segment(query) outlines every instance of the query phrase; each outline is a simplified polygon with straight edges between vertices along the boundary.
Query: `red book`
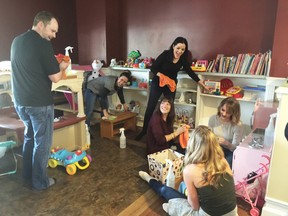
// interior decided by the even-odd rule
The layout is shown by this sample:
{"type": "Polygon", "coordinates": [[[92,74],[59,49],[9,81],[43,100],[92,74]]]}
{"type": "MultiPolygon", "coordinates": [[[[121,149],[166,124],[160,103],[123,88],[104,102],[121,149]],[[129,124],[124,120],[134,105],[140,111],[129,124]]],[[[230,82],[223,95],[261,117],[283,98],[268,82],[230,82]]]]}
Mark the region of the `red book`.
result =
{"type": "Polygon", "coordinates": [[[233,74],[236,74],[238,70],[240,63],[242,59],[242,56],[245,54],[238,54],[237,60],[235,64],[234,71],[233,69],[233,74]]]}
{"type": "Polygon", "coordinates": [[[250,73],[248,74],[255,75],[256,70],[262,55],[262,53],[257,53],[259,54],[256,54],[255,58],[251,67],[250,72],[247,73],[250,73]]]}

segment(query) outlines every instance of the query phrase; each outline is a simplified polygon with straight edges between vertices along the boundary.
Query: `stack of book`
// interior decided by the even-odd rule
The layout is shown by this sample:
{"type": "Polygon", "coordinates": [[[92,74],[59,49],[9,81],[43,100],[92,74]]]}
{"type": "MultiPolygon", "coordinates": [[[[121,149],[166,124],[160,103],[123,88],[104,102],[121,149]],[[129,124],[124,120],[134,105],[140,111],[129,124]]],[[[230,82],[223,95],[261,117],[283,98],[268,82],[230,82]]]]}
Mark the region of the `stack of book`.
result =
{"type": "Polygon", "coordinates": [[[255,54],[251,53],[243,54],[238,54],[238,56],[224,56],[224,54],[218,54],[214,60],[210,61],[207,68],[207,72],[237,74],[258,75],[269,76],[271,61],[271,51],[268,51],[263,54],[261,53],[255,54]]]}

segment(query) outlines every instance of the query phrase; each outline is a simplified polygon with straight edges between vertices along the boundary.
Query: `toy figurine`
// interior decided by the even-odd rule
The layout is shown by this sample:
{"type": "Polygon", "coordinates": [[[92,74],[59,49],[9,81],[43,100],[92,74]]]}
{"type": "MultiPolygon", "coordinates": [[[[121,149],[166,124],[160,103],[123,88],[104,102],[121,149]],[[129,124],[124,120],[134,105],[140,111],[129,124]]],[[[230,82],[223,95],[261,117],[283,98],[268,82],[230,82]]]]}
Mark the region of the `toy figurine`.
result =
{"type": "Polygon", "coordinates": [[[116,59],[114,57],[112,60],[111,58],[110,67],[113,67],[117,65],[116,59]]]}
{"type": "MultiPolygon", "coordinates": [[[[141,55],[140,51],[138,50],[135,50],[131,51],[128,55],[127,61],[126,62],[128,63],[124,64],[128,66],[127,67],[135,67],[137,66],[133,64],[137,64],[139,63],[139,59],[138,59],[141,55]]],[[[137,67],[138,69],[138,64],[137,67]]]]}
{"type": "Polygon", "coordinates": [[[92,63],[92,67],[93,69],[92,74],[88,77],[88,81],[90,81],[90,80],[98,78],[100,73],[100,69],[102,68],[103,64],[100,60],[94,60],[92,63]]]}

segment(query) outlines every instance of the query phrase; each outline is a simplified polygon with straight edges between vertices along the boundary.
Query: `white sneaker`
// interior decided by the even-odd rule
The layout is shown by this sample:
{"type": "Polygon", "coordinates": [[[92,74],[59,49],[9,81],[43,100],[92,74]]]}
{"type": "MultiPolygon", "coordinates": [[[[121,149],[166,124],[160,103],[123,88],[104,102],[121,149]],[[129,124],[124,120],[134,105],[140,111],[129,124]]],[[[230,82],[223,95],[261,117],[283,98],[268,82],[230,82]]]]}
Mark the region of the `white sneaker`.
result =
{"type": "Polygon", "coordinates": [[[168,213],[168,209],[169,205],[168,203],[163,203],[162,206],[163,210],[167,213],[168,213]]]}

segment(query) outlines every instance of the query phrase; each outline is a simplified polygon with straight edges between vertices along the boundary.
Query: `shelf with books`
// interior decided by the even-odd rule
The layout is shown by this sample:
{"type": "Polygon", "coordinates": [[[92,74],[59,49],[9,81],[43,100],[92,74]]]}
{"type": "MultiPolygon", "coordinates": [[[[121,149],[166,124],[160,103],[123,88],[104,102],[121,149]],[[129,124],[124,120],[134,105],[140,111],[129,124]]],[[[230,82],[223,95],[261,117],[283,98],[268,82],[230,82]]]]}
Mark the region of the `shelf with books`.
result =
{"type": "Polygon", "coordinates": [[[215,60],[210,61],[207,68],[207,72],[227,74],[239,74],[260,75],[269,76],[270,70],[271,60],[271,56],[272,54],[270,50],[262,54],[262,53],[253,54],[255,53],[249,53],[243,54],[241,53],[236,56],[224,56],[224,54],[217,54],[215,60]]]}

